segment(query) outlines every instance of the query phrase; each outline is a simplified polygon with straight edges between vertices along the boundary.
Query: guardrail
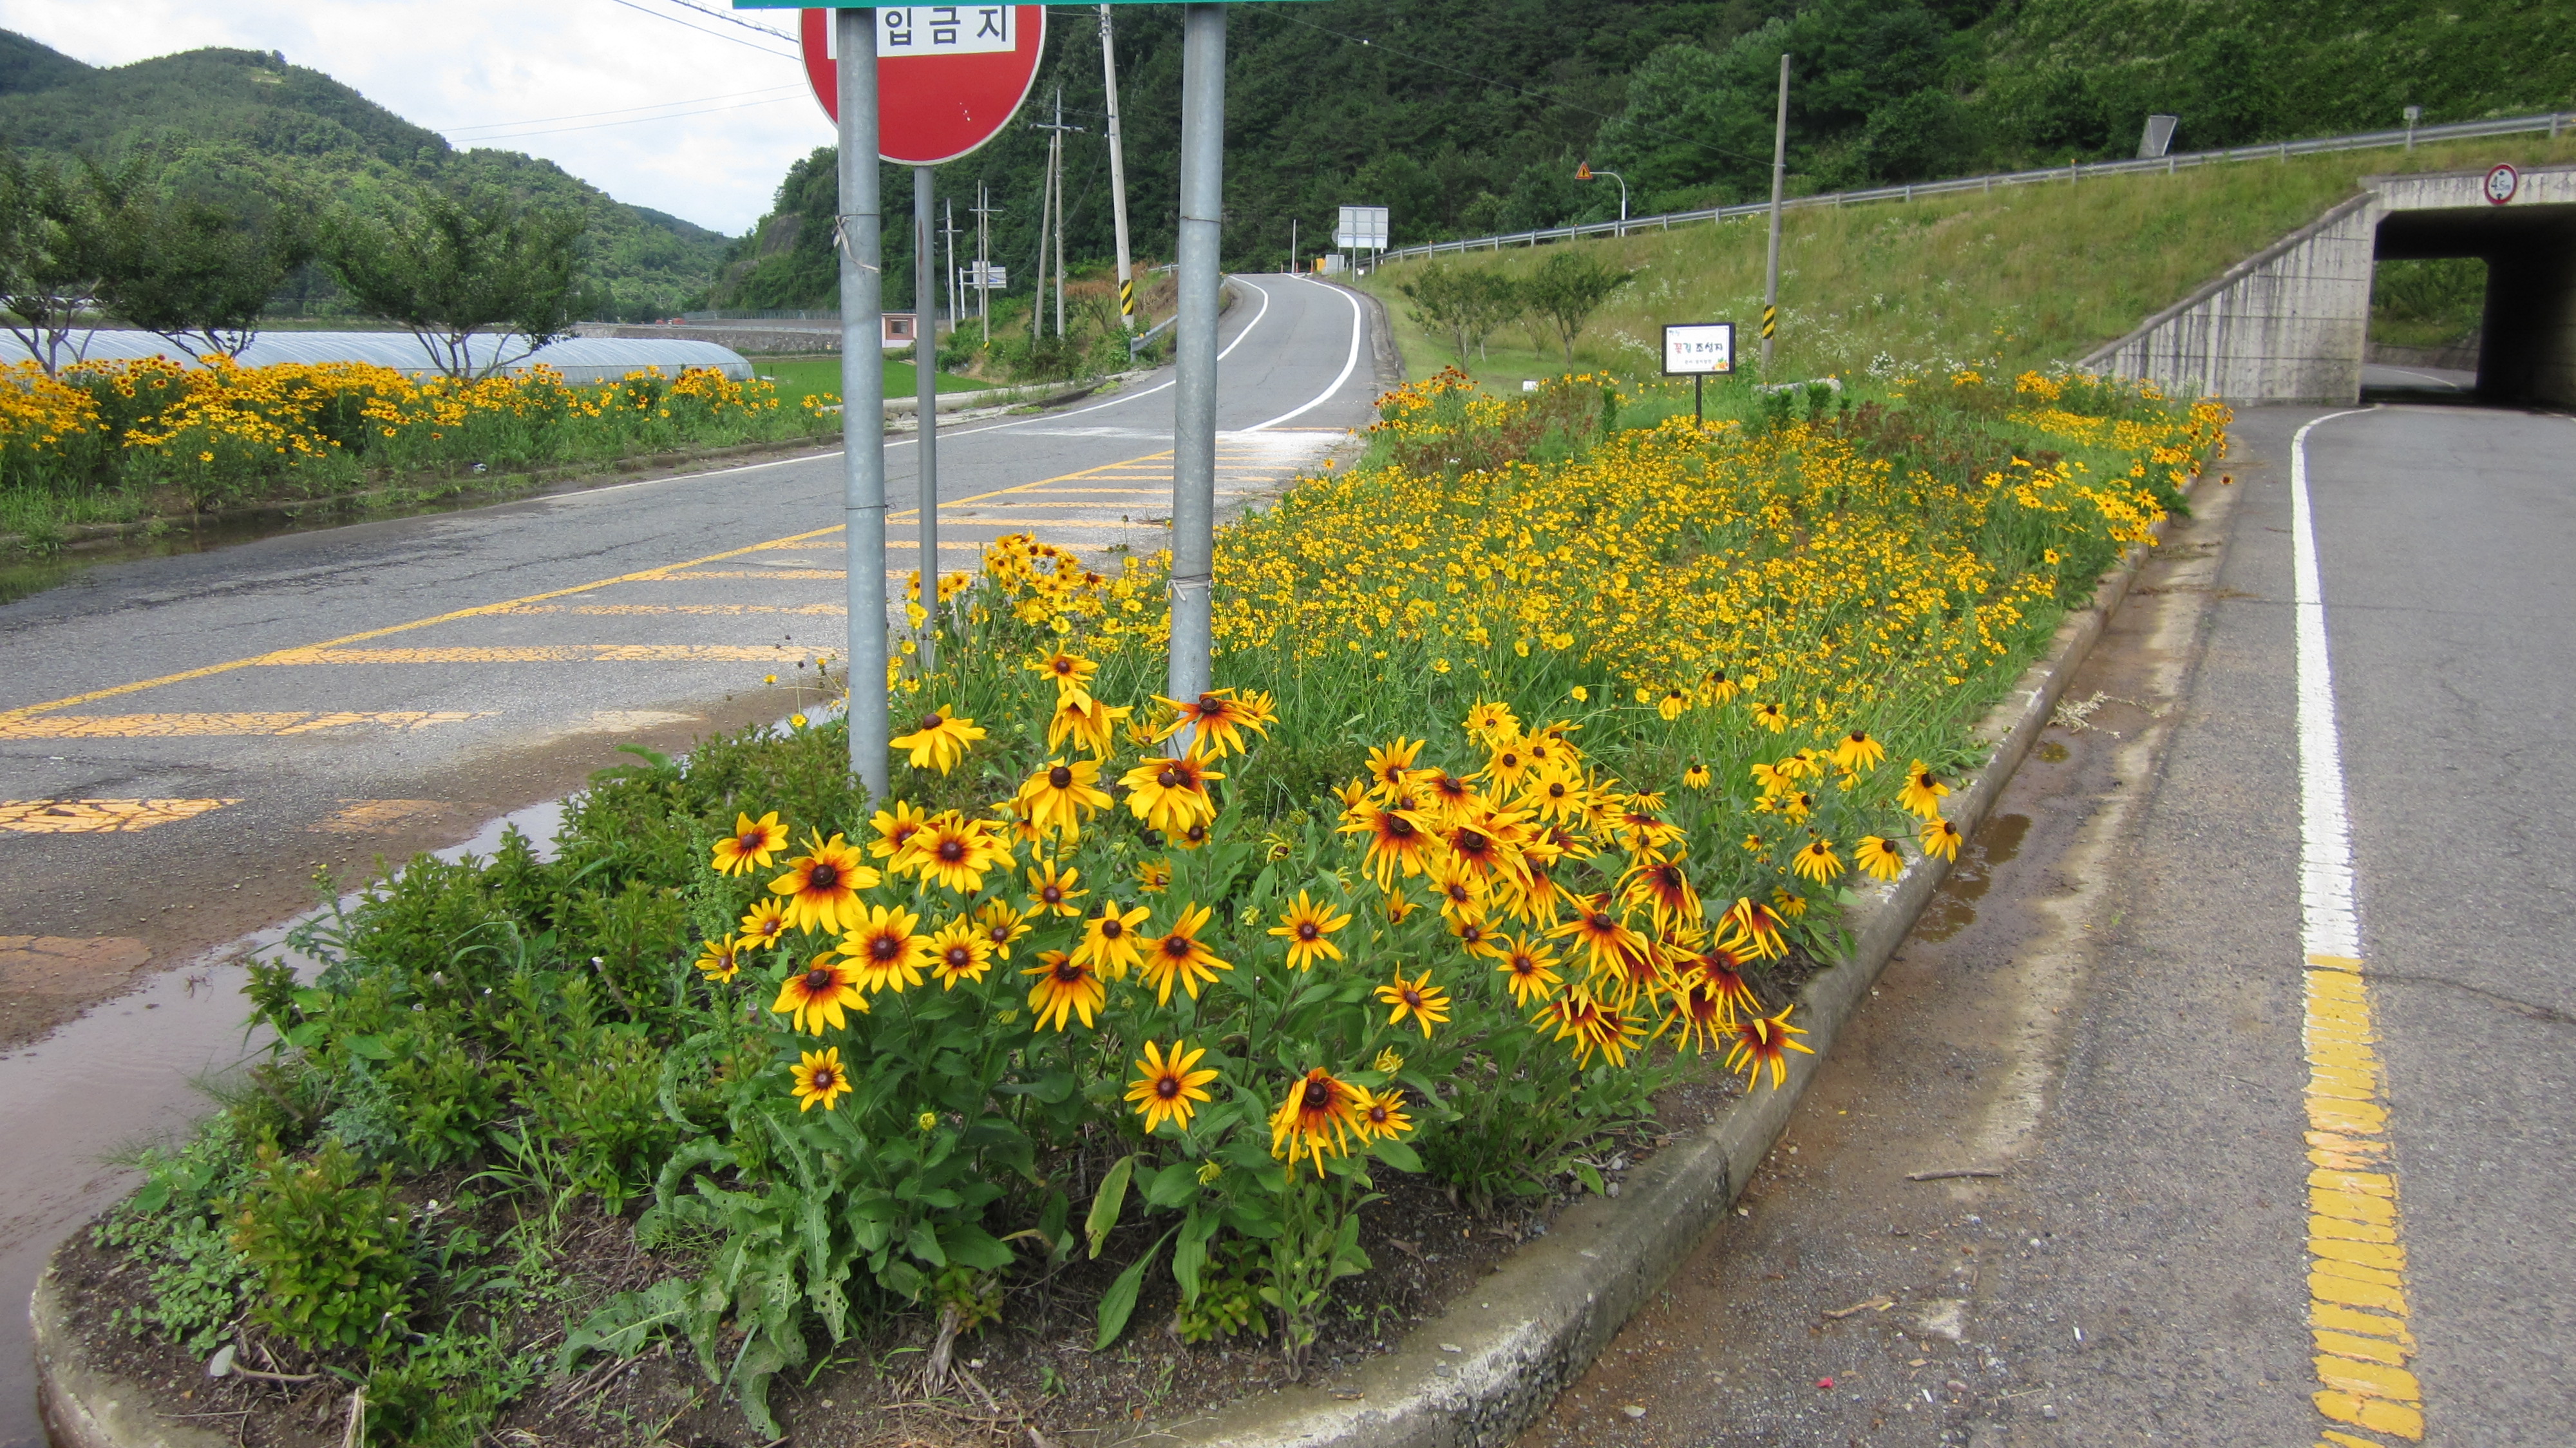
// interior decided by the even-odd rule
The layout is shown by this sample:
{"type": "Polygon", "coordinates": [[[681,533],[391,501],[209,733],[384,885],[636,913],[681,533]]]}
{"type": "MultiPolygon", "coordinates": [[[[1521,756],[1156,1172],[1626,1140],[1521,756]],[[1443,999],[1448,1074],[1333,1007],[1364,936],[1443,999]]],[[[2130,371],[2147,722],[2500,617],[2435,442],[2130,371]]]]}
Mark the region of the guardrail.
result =
{"type": "MultiPolygon", "coordinates": [[[[2392,148],[2417,143],[2545,132],[2553,139],[2576,126],[2576,112],[2552,112],[2544,115],[2454,123],[2169,155],[2161,158],[2089,163],[1814,195],[1784,200],[1783,210],[1901,200],[2055,181],[2079,181],[2087,177],[2174,172],[2186,167],[2352,150],[2392,148]]],[[[1766,201],[1631,218],[1624,222],[1587,223],[1391,249],[1380,254],[1380,263],[1589,237],[1616,236],[1640,230],[1667,230],[1677,224],[1724,221],[1767,215],[1770,203],[1766,201]]]]}

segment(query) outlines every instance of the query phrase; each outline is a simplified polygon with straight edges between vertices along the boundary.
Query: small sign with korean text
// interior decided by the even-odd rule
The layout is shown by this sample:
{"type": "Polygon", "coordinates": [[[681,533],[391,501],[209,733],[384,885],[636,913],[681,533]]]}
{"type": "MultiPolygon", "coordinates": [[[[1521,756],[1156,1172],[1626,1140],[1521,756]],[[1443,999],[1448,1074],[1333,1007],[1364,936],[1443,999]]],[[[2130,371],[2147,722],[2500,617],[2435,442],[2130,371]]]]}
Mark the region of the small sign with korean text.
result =
{"type": "Polygon", "coordinates": [[[1702,324],[1668,324],[1663,327],[1663,375],[1697,375],[1728,374],[1734,372],[1734,326],[1730,323],[1706,323],[1702,324]]]}
{"type": "Polygon", "coordinates": [[[879,26],[878,52],[881,59],[920,55],[1006,54],[1016,48],[1014,5],[997,4],[880,8],[876,10],[879,26]]]}

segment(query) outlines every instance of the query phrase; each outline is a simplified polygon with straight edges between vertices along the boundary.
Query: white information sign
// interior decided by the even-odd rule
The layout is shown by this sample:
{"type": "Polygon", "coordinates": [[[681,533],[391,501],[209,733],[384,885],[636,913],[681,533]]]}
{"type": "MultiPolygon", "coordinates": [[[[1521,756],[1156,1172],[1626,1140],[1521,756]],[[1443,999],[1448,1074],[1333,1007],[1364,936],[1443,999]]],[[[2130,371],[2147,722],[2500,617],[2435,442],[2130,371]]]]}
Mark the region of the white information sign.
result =
{"type": "Polygon", "coordinates": [[[1008,267],[996,263],[980,269],[976,264],[970,263],[957,268],[962,285],[971,288],[988,288],[996,290],[1008,290],[1008,267]]]}
{"type": "Polygon", "coordinates": [[[1337,250],[1358,251],[1382,251],[1388,247],[1388,207],[1342,206],[1339,210],[1334,236],[1334,245],[1337,250]]]}
{"type": "Polygon", "coordinates": [[[1706,323],[1702,324],[1666,324],[1663,329],[1663,374],[1668,375],[1701,375],[1726,374],[1734,372],[1734,326],[1730,323],[1706,323]]]}
{"type": "MultiPolygon", "coordinates": [[[[1010,3],[882,8],[876,10],[879,28],[878,53],[881,59],[904,56],[986,54],[1009,53],[1017,48],[1017,7],[1010,3]]],[[[828,55],[837,60],[837,32],[826,29],[828,55]]]]}

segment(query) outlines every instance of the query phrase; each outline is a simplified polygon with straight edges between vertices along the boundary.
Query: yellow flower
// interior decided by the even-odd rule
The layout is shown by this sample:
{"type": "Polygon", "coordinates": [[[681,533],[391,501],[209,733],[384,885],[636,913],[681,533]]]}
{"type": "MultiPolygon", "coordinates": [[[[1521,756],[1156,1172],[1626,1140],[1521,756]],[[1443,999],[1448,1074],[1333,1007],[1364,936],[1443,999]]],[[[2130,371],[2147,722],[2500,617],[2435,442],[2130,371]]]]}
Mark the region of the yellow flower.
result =
{"type": "Polygon", "coordinates": [[[1082,908],[1077,902],[1089,892],[1078,889],[1079,870],[1061,869],[1053,863],[1041,862],[1028,870],[1027,878],[1032,895],[1031,909],[1033,914],[1051,914],[1059,917],[1080,915],[1082,908]]]}
{"type": "Polygon", "coordinates": [[[1171,879],[1171,866],[1167,861],[1155,860],[1142,860],[1135,865],[1134,873],[1139,891],[1146,894],[1161,894],[1167,890],[1171,879]]]}
{"type": "Polygon", "coordinates": [[[1880,880],[1894,880],[1903,873],[1907,862],[1892,841],[1876,835],[1863,835],[1857,848],[1857,862],[1867,873],[1880,880]]]}
{"type": "Polygon", "coordinates": [[[1830,883],[1842,873],[1844,867],[1829,840],[1817,837],[1801,848],[1793,858],[1791,866],[1793,873],[1821,884],[1830,883]]]}
{"type": "Polygon", "coordinates": [[[1177,758],[1149,758],[1123,776],[1120,784],[1129,791],[1128,804],[1132,814],[1151,828],[1170,834],[1180,834],[1194,824],[1213,823],[1217,811],[1206,784],[1225,776],[1208,768],[1199,750],[1204,740],[1194,742],[1189,753],[1177,758]]]}
{"type": "Polygon", "coordinates": [[[821,1052],[805,1052],[798,1063],[790,1068],[793,1081],[792,1094],[800,1102],[800,1113],[820,1104],[828,1111],[835,1110],[838,1098],[853,1089],[841,1064],[837,1047],[830,1047],[821,1052]]]}
{"type": "Polygon", "coordinates": [[[980,982],[989,968],[994,948],[975,924],[961,917],[944,926],[930,938],[929,947],[933,975],[941,982],[943,990],[952,989],[959,981],[980,982]]]}
{"type": "Polygon", "coordinates": [[[1050,950],[1039,953],[1039,964],[1020,973],[1039,978],[1029,992],[1028,1003],[1033,1013],[1033,1032],[1052,1023],[1059,1032],[1065,1031],[1067,1015],[1078,1013],[1086,1029],[1093,1025],[1095,1014],[1105,1000],[1105,987],[1098,972],[1088,962],[1067,956],[1064,952],[1050,950]]]}
{"type": "Polygon", "coordinates": [[[1885,748],[1864,731],[1854,730],[1847,733],[1837,742],[1833,756],[1834,765],[1843,771],[1854,772],[1874,767],[1885,759],[1885,748]]]}
{"type": "Polygon", "coordinates": [[[1935,776],[1921,759],[1916,759],[1909,766],[1906,782],[1899,795],[1899,806],[1927,820],[1937,819],[1940,811],[1939,801],[1951,792],[1948,786],[1935,776]]]}
{"type": "Polygon", "coordinates": [[[695,965],[711,983],[726,983],[732,981],[740,970],[739,953],[743,944],[735,935],[728,935],[721,940],[710,939],[702,943],[702,955],[695,965]]]}
{"type": "Polygon", "coordinates": [[[763,899],[755,902],[740,923],[743,948],[773,946],[788,927],[785,907],[775,900],[763,899]]]}
{"type": "Polygon", "coordinates": [[[1391,1046],[1382,1049],[1372,1064],[1372,1069],[1384,1074],[1392,1075],[1402,1070],[1405,1058],[1391,1046]]]}
{"type": "Polygon", "coordinates": [[[1281,924],[1269,930],[1267,934],[1289,941],[1287,962],[1291,969],[1305,971],[1318,959],[1342,959],[1342,952],[1328,937],[1351,923],[1349,914],[1337,914],[1328,903],[1312,899],[1302,887],[1283,915],[1281,924]]]}
{"type": "Polygon", "coordinates": [[[712,867],[724,875],[733,876],[770,865],[775,854],[786,846],[789,832],[772,810],[756,822],[746,813],[739,813],[735,834],[714,843],[712,867]]]}
{"type": "Polygon", "coordinates": [[[956,811],[946,811],[927,820],[925,827],[911,835],[897,863],[927,882],[967,896],[981,891],[986,873],[998,868],[1006,869],[1014,862],[1011,846],[996,835],[994,822],[966,819],[956,811]]]}
{"type": "Polygon", "coordinates": [[[817,831],[811,833],[808,854],[789,860],[788,873],[770,882],[771,892],[786,897],[786,919],[792,928],[820,931],[839,930],[844,919],[854,919],[859,908],[857,891],[875,887],[880,881],[879,873],[861,862],[858,851],[836,833],[826,842],[817,831]]]}
{"type": "Polygon", "coordinates": [[[914,933],[920,917],[899,907],[864,907],[852,916],[850,928],[837,949],[850,968],[851,978],[858,987],[872,993],[892,989],[898,991],[920,984],[932,949],[931,939],[914,933]]]}
{"type": "Polygon", "coordinates": [[[1140,1075],[1126,1087],[1125,1097],[1144,1120],[1144,1131],[1151,1136],[1166,1119],[1186,1131],[1195,1110],[1193,1103],[1212,1100],[1204,1086],[1218,1077],[1216,1069],[1193,1069],[1206,1050],[1189,1050],[1185,1040],[1176,1040],[1167,1058],[1150,1038],[1142,1043],[1143,1056],[1133,1064],[1140,1075]]]}
{"type": "Polygon", "coordinates": [[[915,732],[890,739],[892,747],[909,751],[909,763],[916,769],[935,767],[944,776],[962,761],[971,743],[986,737],[986,731],[968,718],[952,716],[945,705],[921,717],[915,732]]]}
{"type": "Polygon", "coordinates": [[[1812,1050],[1793,1038],[1804,1031],[1787,1023],[1792,1007],[1785,1007],[1776,1017],[1749,1015],[1737,1024],[1735,1037],[1727,1058],[1727,1067],[1745,1072],[1747,1088],[1754,1085],[1764,1066],[1769,1067],[1774,1089],[1780,1087],[1785,1078],[1787,1050],[1813,1054],[1812,1050]]]}
{"type": "Polygon", "coordinates": [[[996,898],[983,905],[977,913],[976,918],[982,937],[989,948],[1003,960],[1010,959],[1012,943],[1031,932],[1025,917],[1005,900],[996,898]]]}
{"type": "Polygon", "coordinates": [[[1926,856],[1936,856],[1945,860],[1955,860],[1964,837],[1956,824],[1945,819],[1935,818],[1924,826],[1919,840],[1926,856]]]}
{"type": "Polygon", "coordinates": [[[1322,1067],[1314,1067],[1293,1083],[1288,1093],[1270,1119],[1273,1157],[1289,1160],[1292,1168],[1311,1161],[1318,1176],[1322,1176],[1325,1155],[1343,1156],[1359,1124],[1359,1115],[1367,1093],[1336,1078],[1322,1067]]]}
{"type": "Polygon", "coordinates": [[[1047,765],[1031,775],[1015,796],[1022,815],[1041,833],[1059,833],[1067,840],[1078,839],[1080,824],[1098,811],[1113,806],[1113,799],[1096,787],[1101,767],[1098,761],[1049,759],[1047,765]]]}
{"type": "Polygon", "coordinates": [[[1590,696],[1587,687],[1582,685],[1577,685],[1570,688],[1569,695],[1574,702],[1580,703],[1587,702],[1590,696]]]}
{"type": "Polygon", "coordinates": [[[1141,905],[1132,911],[1122,913],[1115,900],[1105,901],[1099,913],[1086,921],[1084,938],[1073,953],[1076,959],[1093,964],[1109,981],[1122,980],[1129,969],[1140,964],[1138,927],[1146,921],[1150,911],[1141,905]]]}
{"type": "Polygon", "coordinates": [[[1685,770],[1682,781],[1685,787],[1695,790],[1704,790],[1712,783],[1712,773],[1706,765],[1695,760],[1685,770]]]}
{"type": "Polygon", "coordinates": [[[1411,1130],[1414,1125],[1403,1112],[1404,1098],[1402,1089],[1389,1089],[1384,1091],[1364,1093],[1366,1098],[1359,1110],[1356,1130],[1363,1139],[1394,1139],[1411,1130]]]}
{"type": "Polygon", "coordinates": [[[788,977],[771,1009],[774,1013],[789,1014],[793,1028],[819,1035],[828,1026],[837,1030],[846,1024],[845,1007],[864,1013],[871,1009],[855,983],[855,971],[847,962],[835,961],[829,953],[818,956],[805,971],[788,977]]]}
{"type": "Polygon", "coordinates": [[[1158,1006],[1167,1004],[1175,980],[1183,986],[1191,999],[1196,1000],[1201,982],[1213,983],[1217,970],[1232,970],[1231,964],[1215,956],[1198,937],[1208,923],[1212,912],[1207,907],[1183,906],[1169,934],[1145,941],[1141,968],[1146,980],[1155,987],[1158,1006]]]}
{"type": "Polygon", "coordinates": [[[1391,1007],[1389,1026],[1399,1025],[1410,1015],[1428,1040],[1431,1035],[1433,1026],[1448,1019],[1450,1001],[1442,990],[1430,984],[1431,974],[1427,968],[1416,978],[1408,980],[1398,968],[1391,984],[1377,987],[1374,993],[1380,1002],[1391,1007]]]}

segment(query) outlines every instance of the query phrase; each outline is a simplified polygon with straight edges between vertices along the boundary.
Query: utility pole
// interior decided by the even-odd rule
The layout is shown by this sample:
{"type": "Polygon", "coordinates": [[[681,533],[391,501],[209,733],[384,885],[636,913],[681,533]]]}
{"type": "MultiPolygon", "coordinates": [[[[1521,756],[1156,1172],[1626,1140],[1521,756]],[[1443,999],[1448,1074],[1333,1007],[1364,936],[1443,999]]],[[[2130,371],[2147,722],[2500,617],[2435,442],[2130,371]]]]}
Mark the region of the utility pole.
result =
{"type": "MultiPolygon", "coordinates": [[[[1222,209],[1226,6],[1201,0],[1185,5],[1178,235],[1174,468],[1169,605],[1168,697],[1196,701],[1211,685],[1213,534],[1222,209]]],[[[1176,732],[1169,745],[1175,756],[1190,747],[1192,730],[1176,732]]]]}
{"type": "Polygon", "coordinates": [[[1290,274],[1298,273],[1298,218],[1292,215],[1292,238],[1288,270],[1290,274]]]}
{"type": "Polygon", "coordinates": [[[882,253],[875,12],[842,8],[831,13],[838,40],[838,260],[842,306],[842,378],[845,485],[845,566],[848,642],[848,725],[851,768],[874,799],[884,799],[890,774],[887,658],[881,270],[882,253]]]}
{"type": "Polygon", "coordinates": [[[1785,174],[1785,143],[1791,56],[1785,52],[1781,56],[1775,135],[1775,152],[1773,164],[1765,302],[1761,322],[1761,361],[1765,382],[1769,381],[1773,353],[1779,283],[1782,203],[1785,174]]]}
{"type": "Polygon", "coordinates": [[[1107,110],[1107,135],[1110,164],[1120,322],[1123,333],[1134,333],[1134,293],[1123,166],[1123,148],[1112,30],[1112,6],[1104,2],[1099,8],[1107,110]]]}
{"type": "Polygon", "coordinates": [[[945,198],[943,202],[943,231],[946,242],[945,262],[947,273],[947,284],[943,289],[948,305],[948,314],[952,333],[962,323],[963,309],[962,282],[955,264],[956,239],[959,233],[953,221],[953,198],[945,198]]]}
{"type": "MultiPolygon", "coordinates": [[[[1066,126],[1062,121],[1061,87],[1054,98],[1054,120],[1032,128],[1050,132],[1050,148],[1048,164],[1049,193],[1054,216],[1053,235],[1056,281],[1055,314],[1056,334],[1060,340],[1066,333],[1064,312],[1066,203],[1063,176],[1063,141],[1066,134],[1083,128],[1066,126]]],[[[1042,226],[1040,242],[1039,283],[1034,299],[1036,310],[1042,314],[1045,301],[1046,254],[1048,231],[1042,226]]]]}
{"type": "Polygon", "coordinates": [[[1041,228],[1037,242],[1031,322],[1033,343],[1044,337],[1044,310],[1048,231],[1054,212],[1054,175],[1051,138],[1049,159],[1042,171],[1041,228]]]}
{"type": "Polygon", "coordinates": [[[991,290],[990,245],[989,225],[992,215],[1003,214],[1001,209],[990,207],[988,187],[979,182],[979,202],[972,212],[977,218],[976,286],[979,318],[983,343],[990,345],[989,295],[991,290]]]}
{"type": "Polygon", "coordinates": [[[917,492],[923,619],[919,644],[919,667],[925,675],[934,669],[939,613],[938,493],[935,452],[936,434],[937,303],[932,281],[936,261],[933,168],[924,164],[914,168],[914,251],[917,492]]]}

